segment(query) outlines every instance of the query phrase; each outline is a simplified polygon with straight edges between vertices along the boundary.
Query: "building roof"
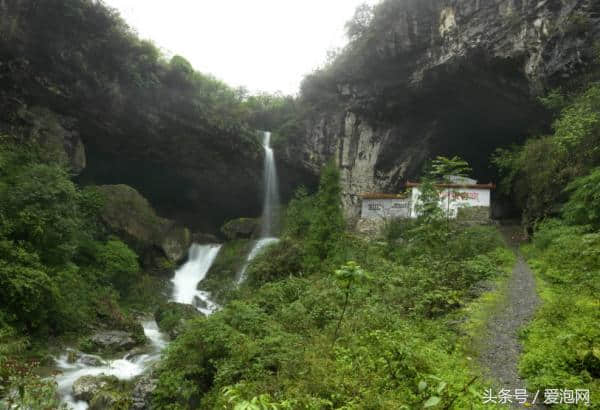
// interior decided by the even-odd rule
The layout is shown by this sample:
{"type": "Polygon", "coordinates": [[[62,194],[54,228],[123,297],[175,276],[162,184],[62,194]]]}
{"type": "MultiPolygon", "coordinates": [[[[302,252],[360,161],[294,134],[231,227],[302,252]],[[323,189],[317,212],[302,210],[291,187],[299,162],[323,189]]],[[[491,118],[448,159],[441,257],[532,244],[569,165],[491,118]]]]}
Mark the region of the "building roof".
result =
{"type": "MultiPolygon", "coordinates": [[[[495,189],[496,185],[492,183],[484,184],[455,184],[441,183],[439,184],[435,184],[436,187],[443,188],[457,188],[478,189],[495,189]]],[[[405,187],[418,187],[422,184],[408,181],[405,187]]]]}
{"type": "Polygon", "coordinates": [[[404,199],[408,198],[408,194],[407,193],[397,194],[375,193],[364,193],[360,195],[363,199],[404,199]]]}

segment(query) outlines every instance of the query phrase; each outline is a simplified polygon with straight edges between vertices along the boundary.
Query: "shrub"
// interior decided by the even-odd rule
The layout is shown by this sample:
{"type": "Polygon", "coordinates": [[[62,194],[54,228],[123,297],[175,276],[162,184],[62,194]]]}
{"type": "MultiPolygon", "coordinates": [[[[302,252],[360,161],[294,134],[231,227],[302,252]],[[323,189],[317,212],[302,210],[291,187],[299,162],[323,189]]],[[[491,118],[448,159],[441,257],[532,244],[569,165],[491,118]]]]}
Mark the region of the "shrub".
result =
{"type": "Polygon", "coordinates": [[[252,286],[259,286],[265,283],[291,276],[302,275],[303,271],[302,263],[303,259],[303,249],[299,244],[289,239],[283,239],[282,241],[268,247],[265,252],[257,256],[250,265],[247,271],[247,283],[252,286]]]}

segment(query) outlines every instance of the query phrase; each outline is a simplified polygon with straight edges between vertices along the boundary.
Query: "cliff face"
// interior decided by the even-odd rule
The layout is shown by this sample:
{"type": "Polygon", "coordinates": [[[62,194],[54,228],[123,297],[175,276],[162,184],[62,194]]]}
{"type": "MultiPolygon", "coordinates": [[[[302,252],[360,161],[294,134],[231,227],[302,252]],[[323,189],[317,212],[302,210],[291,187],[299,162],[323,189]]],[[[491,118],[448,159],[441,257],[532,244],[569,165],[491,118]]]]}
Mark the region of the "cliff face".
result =
{"type": "Polygon", "coordinates": [[[180,56],[167,61],[151,43],[139,39],[118,16],[116,12],[93,0],[3,0],[0,4],[0,134],[9,133],[57,152],[85,184],[130,184],[150,200],[159,213],[199,230],[216,230],[225,220],[243,215],[260,215],[263,150],[256,135],[245,123],[240,99],[234,91],[216,79],[197,72],[180,56]]]}
{"type": "Polygon", "coordinates": [[[494,176],[488,165],[490,155],[496,148],[519,142],[531,132],[542,132],[550,121],[534,98],[550,88],[566,84],[585,70],[594,60],[600,38],[600,3],[596,0],[444,0],[387,0],[376,8],[372,17],[346,49],[330,66],[308,78],[303,85],[304,104],[320,107],[307,116],[305,136],[287,150],[289,159],[299,158],[303,166],[316,172],[327,160],[334,158],[341,168],[345,204],[349,216],[357,215],[358,193],[372,191],[394,191],[400,189],[407,178],[415,177],[426,159],[438,155],[461,155],[473,165],[476,177],[486,182],[494,176]]]}

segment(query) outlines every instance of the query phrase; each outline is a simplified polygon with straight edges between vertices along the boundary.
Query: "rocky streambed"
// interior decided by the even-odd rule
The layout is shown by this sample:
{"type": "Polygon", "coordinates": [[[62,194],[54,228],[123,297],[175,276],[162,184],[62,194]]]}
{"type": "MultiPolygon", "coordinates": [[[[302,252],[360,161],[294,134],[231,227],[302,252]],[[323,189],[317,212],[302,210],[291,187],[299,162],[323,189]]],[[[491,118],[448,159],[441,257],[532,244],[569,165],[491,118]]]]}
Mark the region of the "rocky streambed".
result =
{"type": "Polygon", "coordinates": [[[168,343],[168,338],[160,332],[157,324],[153,319],[142,322],[147,342],[140,345],[131,334],[121,331],[108,331],[95,333],[89,339],[99,351],[112,352],[122,351],[120,355],[112,353],[109,358],[68,348],[56,361],[56,367],[59,372],[56,379],[63,402],[73,409],[78,410],[88,409],[97,410],[111,409],[124,400],[132,400],[132,409],[148,409],[150,396],[154,386],[152,375],[152,365],[158,361],[161,353],[168,343]]]}

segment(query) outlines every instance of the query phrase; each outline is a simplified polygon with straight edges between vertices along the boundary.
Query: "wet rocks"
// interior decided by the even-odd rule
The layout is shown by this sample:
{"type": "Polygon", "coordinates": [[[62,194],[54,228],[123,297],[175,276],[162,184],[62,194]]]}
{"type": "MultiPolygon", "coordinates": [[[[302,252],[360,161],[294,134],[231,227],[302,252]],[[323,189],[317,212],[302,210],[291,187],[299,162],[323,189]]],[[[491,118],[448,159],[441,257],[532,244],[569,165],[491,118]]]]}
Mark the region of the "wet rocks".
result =
{"type": "Polygon", "coordinates": [[[77,400],[83,401],[90,402],[95,395],[104,388],[108,386],[110,382],[110,378],[106,376],[82,376],[73,383],[72,389],[73,397],[77,400]]]}
{"type": "Polygon", "coordinates": [[[131,397],[132,399],[132,410],[149,410],[151,405],[151,400],[152,394],[156,388],[157,381],[151,374],[142,377],[138,380],[133,389],[131,397]]]}
{"type": "Polygon", "coordinates": [[[240,218],[229,221],[221,228],[222,233],[230,240],[241,239],[247,239],[251,238],[256,237],[260,229],[260,220],[255,218],[240,218]]]}
{"type": "Polygon", "coordinates": [[[133,334],[125,331],[117,330],[111,330],[107,331],[101,331],[94,334],[85,340],[82,344],[82,349],[88,352],[119,352],[129,350],[141,344],[140,339],[133,334]]]}

